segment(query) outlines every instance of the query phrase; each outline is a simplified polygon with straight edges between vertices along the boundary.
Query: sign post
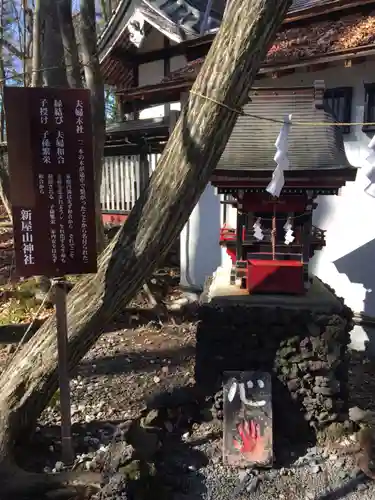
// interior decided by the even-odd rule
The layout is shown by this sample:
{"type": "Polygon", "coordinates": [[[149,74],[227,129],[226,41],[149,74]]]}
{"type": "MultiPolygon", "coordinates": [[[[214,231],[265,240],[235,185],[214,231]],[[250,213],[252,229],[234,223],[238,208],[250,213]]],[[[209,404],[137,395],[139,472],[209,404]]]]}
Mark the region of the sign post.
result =
{"type": "Polygon", "coordinates": [[[32,88],[4,87],[4,104],[6,116],[8,153],[16,267],[17,274],[22,277],[43,276],[55,278],[55,296],[60,393],[63,460],[67,463],[73,459],[71,432],[70,393],[68,367],[68,333],[65,283],[60,277],[69,274],[82,274],[95,273],[97,269],[95,207],[92,129],[89,91],[84,89],[32,88]]]}
{"type": "Polygon", "coordinates": [[[57,337],[58,357],[59,361],[58,366],[59,379],[60,401],[61,423],[62,455],[62,459],[65,464],[71,464],[74,460],[74,451],[72,445],[71,422],[70,379],[69,381],[68,358],[68,335],[66,305],[66,285],[64,280],[56,280],[54,285],[55,287],[55,305],[56,317],[57,337]]]}

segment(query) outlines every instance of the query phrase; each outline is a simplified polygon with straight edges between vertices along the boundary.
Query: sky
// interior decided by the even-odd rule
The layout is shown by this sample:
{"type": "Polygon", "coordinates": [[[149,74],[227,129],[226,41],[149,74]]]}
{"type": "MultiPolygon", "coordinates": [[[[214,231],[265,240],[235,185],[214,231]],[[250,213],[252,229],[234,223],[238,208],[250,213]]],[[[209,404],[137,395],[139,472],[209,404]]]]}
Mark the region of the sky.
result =
{"type": "MultiPolygon", "coordinates": [[[[10,40],[18,49],[20,46],[20,27],[23,31],[23,16],[21,15],[20,22],[14,21],[7,31],[10,40]]],[[[12,17],[14,18],[16,12],[20,13],[21,0],[5,0],[6,3],[11,11],[12,17]]],[[[18,58],[14,57],[12,59],[13,74],[16,73],[18,74],[22,72],[22,62],[18,58]]],[[[79,12],[80,8],[80,0],[72,0],[72,5],[73,13],[79,12]]],[[[100,12],[100,0],[96,0],[97,12],[100,12]]],[[[12,80],[12,84],[17,83],[12,80]]]]}

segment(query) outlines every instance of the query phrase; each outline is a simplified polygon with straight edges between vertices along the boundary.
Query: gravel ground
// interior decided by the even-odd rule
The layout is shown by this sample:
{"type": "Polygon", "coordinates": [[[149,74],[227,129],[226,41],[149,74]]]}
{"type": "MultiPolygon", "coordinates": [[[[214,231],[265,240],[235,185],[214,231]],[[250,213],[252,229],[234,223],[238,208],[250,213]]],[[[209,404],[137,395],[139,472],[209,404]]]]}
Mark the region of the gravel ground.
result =
{"type": "MultiPolygon", "coordinates": [[[[117,331],[106,333],[84,359],[78,368],[72,381],[72,403],[73,427],[77,456],[90,467],[106,450],[112,438],[113,427],[124,421],[138,416],[150,394],[193,384],[194,369],[195,323],[167,324],[152,322],[134,329],[121,329],[119,324],[117,331]]],[[[287,445],[282,458],[278,455],[278,461],[272,470],[237,471],[223,466],[221,460],[221,424],[210,422],[196,423],[190,428],[177,433],[173,423],[166,422],[161,473],[168,484],[173,483],[173,500],[231,500],[235,499],[272,500],[276,499],[317,500],[369,500],[375,498],[375,483],[365,480],[356,468],[352,457],[329,456],[315,447],[301,453],[287,445]]],[[[45,410],[40,420],[40,428],[23,464],[36,470],[60,470],[63,466],[59,461],[60,453],[58,400],[45,410]]],[[[375,381],[373,377],[375,362],[358,353],[353,353],[350,373],[351,395],[351,405],[374,410],[375,381]]],[[[110,498],[117,500],[120,496],[110,498]]]]}
{"type": "MultiPolygon", "coordinates": [[[[133,330],[129,329],[103,335],[101,339],[84,359],[71,383],[72,393],[72,423],[87,423],[104,420],[121,421],[136,417],[144,405],[144,397],[158,391],[166,390],[176,385],[186,385],[194,379],[194,331],[191,322],[177,326],[166,326],[162,328],[150,325],[133,330]]],[[[42,416],[41,424],[57,424],[60,420],[57,406],[47,408],[42,416]]]]}
{"type": "MultiPolygon", "coordinates": [[[[152,321],[142,326],[144,318],[136,313],[129,319],[139,327],[127,328],[120,324],[114,326],[113,331],[106,333],[84,359],[78,368],[71,383],[73,432],[76,453],[84,468],[92,469],[106,456],[117,425],[126,420],[138,417],[150,395],[180,387],[186,387],[194,383],[195,324],[191,322],[175,324],[152,321]]],[[[268,500],[339,500],[375,500],[375,482],[367,481],[356,468],[353,458],[329,455],[316,447],[301,451],[292,448],[286,444],[273,469],[239,471],[223,466],[221,459],[221,424],[211,422],[199,422],[183,430],[177,429],[172,418],[165,421],[165,433],[158,472],[173,491],[172,500],[233,500],[237,499],[268,500]]],[[[56,397],[40,418],[39,427],[30,448],[22,450],[21,463],[24,467],[35,470],[58,471],[65,467],[60,461],[59,418],[58,398],[56,397]]],[[[375,361],[359,353],[352,353],[350,380],[351,405],[375,411],[375,361]]],[[[8,282],[12,266],[9,229],[0,227],[0,285],[8,282]]],[[[0,345],[0,368],[11,349],[0,345]]],[[[132,500],[127,496],[114,495],[110,500],[132,500]]],[[[152,494],[149,500],[165,500],[152,494]]]]}

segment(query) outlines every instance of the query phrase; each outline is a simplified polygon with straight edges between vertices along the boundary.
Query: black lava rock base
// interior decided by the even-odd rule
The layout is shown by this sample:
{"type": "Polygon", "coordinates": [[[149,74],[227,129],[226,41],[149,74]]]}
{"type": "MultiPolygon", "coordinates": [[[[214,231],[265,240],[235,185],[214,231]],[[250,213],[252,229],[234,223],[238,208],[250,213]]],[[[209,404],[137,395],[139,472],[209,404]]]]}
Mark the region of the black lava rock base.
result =
{"type": "Polygon", "coordinates": [[[352,312],[340,300],[337,307],[323,310],[305,310],[281,307],[236,305],[233,300],[224,305],[204,304],[200,307],[196,344],[196,383],[206,395],[212,395],[214,410],[218,419],[222,417],[222,373],[231,370],[251,371],[255,370],[266,371],[272,373],[274,429],[275,435],[296,442],[313,436],[333,422],[342,422],[348,419],[348,347],[352,326],[352,312]]]}

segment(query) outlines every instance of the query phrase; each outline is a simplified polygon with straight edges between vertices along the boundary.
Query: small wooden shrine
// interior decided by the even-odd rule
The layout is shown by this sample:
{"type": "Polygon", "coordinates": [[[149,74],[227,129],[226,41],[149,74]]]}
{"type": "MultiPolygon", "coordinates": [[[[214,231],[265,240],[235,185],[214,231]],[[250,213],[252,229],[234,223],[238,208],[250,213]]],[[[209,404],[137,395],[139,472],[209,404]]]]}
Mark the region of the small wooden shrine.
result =
{"type": "Polygon", "coordinates": [[[226,203],[235,208],[237,213],[236,227],[222,226],[220,233],[220,245],[224,246],[232,261],[230,281],[233,286],[238,285],[252,293],[276,293],[303,294],[309,286],[308,264],[314,253],[325,246],[325,232],[312,224],[312,214],[317,205],[317,195],[337,195],[346,182],[355,180],[356,169],[350,166],[346,158],[340,127],[333,125],[335,121],[331,111],[323,102],[324,82],[318,81],[314,87],[271,89],[254,89],[250,95],[250,101],[244,108],[246,114],[239,118],[229,141],[211,181],[220,195],[226,195],[226,203]],[[275,142],[280,130],[280,120],[287,114],[292,114],[292,123],[288,143],[289,170],[285,171],[285,183],[279,197],[273,197],[266,190],[276,165],[273,160],[276,151],[275,142]]]}

